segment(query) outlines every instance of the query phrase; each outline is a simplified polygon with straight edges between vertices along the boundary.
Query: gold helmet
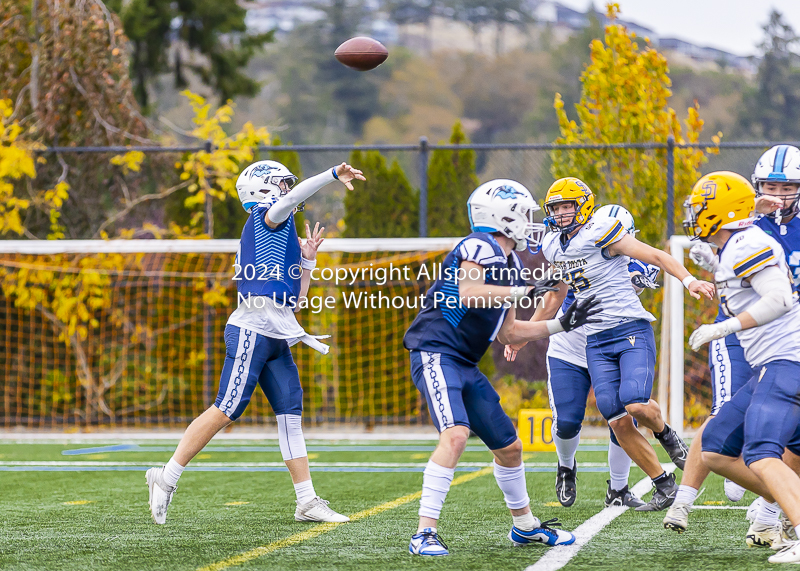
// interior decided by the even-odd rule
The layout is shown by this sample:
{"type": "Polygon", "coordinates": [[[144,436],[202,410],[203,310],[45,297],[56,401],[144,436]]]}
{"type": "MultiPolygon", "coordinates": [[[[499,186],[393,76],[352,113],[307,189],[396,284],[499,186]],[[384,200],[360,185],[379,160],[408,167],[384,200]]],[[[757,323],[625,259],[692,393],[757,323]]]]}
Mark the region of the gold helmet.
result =
{"type": "Polygon", "coordinates": [[[591,189],[580,179],[573,177],[566,177],[555,181],[548,190],[544,202],[547,215],[544,223],[551,229],[563,232],[570,232],[576,228],[588,222],[594,212],[595,199],[591,189]],[[553,209],[554,204],[570,201],[575,202],[575,215],[571,224],[563,227],[559,224],[553,209]]]}
{"type": "Polygon", "coordinates": [[[691,238],[704,240],[715,234],[721,229],[735,230],[748,227],[754,222],[753,213],[755,205],[755,192],[751,184],[743,177],[730,171],[720,171],[705,175],[696,183],[684,204],[685,219],[683,225],[685,233],[691,238]]]}

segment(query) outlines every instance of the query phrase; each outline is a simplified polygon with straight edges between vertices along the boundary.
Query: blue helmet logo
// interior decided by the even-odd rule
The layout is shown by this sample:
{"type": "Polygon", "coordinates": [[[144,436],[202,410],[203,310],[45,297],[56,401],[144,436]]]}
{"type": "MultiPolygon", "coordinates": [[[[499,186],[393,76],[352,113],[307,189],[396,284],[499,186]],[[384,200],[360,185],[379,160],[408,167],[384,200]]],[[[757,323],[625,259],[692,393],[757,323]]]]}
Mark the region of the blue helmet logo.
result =
{"type": "Polygon", "coordinates": [[[261,177],[267,174],[274,170],[278,168],[273,166],[262,164],[255,167],[250,173],[249,178],[257,177],[261,177]]]}
{"type": "Polygon", "coordinates": [[[502,199],[513,199],[523,194],[511,186],[505,185],[496,190],[495,196],[502,199]]]}

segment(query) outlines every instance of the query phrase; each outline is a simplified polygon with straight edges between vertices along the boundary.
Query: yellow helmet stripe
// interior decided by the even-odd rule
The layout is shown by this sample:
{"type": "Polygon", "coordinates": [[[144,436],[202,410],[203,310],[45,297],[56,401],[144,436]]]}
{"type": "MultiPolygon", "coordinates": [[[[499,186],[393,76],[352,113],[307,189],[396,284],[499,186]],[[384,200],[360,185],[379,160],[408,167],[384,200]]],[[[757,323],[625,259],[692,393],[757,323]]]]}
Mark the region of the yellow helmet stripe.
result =
{"type": "Polygon", "coordinates": [[[596,246],[601,248],[614,241],[623,230],[624,230],[621,222],[617,222],[603,237],[596,241],[596,246]]]}
{"type": "Polygon", "coordinates": [[[754,258],[745,264],[745,265],[738,268],[734,267],[734,272],[737,277],[743,278],[753,274],[759,269],[763,267],[770,262],[775,260],[772,250],[768,248],[766,252],[762,253],[759,257],[754,258]]]}

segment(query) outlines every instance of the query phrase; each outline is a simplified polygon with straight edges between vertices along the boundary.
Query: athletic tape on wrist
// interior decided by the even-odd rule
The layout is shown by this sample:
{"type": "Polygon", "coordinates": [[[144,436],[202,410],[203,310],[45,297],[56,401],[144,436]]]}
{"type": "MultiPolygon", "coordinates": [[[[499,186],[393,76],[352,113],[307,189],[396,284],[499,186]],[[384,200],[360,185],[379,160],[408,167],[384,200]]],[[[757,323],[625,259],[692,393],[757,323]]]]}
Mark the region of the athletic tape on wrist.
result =
{"type": "Polygon", "coordinates": [[[682,280],[682,285],[683,283],[684,287],[688,289],[689,285],[695,281],[697,281],[697,279],[691,275],[687,276],[682,280]]]}
{"type": "Polygon", "coordinates": [[[559,319],[552,319],[545,322],[550,335],[565,331],[559,319]]]}
{"type": "Polygon", "coordinates": [[[316,267],[316,263],[317,263],[316,259],[310,260],[303,257],[301,257],[301,268],[305,270],[312,270],[316,267]]]}

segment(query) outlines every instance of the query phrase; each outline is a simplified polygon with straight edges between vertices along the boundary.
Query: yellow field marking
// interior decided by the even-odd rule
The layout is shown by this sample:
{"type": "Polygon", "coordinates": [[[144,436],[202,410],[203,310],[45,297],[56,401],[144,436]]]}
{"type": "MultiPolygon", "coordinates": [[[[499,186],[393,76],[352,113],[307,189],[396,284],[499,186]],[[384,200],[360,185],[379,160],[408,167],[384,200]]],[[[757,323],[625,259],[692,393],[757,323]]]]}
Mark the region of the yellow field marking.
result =
{"type": "Polygon", "coordinates": [[[73,501],[63,502],[63,505],[84,505],[92,503],[96,503],[94,501],[84,500],[76,500],[78,501],[73,501]]]}
{"type": "Polygon", "coordinates": [[[546,507],[559,507],[562,505],[558,502],[547,502],[543,504],[546,507]]]}
{"type": "Polygon", "coordinates": [[[91,454],[93,455],[89,455],[85,458],[88,460],[99,460],[109,458],[110,454],[91,454]]]}
{"type": "Polygon", "coordinates": [[[308,453],[307,456],[309,460],[315,459],[319,457],[319,454],[315,453],[308,453]]]}
{"type": "Polygon", "coordinates": [[[410,455],[410,458],[416,460],[429,458],[431,454],[429,453],[418,453],[410,455]]]}
{"type": "Polygon", "coordinates": [[[702,505],[722,505],[726,503],[723,501],[706,501],[702,503],[704,504],[702,505]]]}
{"type": "Polygon", "coordinates": [[[531,453],[525,453],[527,454],[523,454],[523,461],[529,460],[533,458],[535,454],[531,453]]]}
{"type": "Polygon", "coordinates": [[[235,506],[246,505],[250,503],[251,502],[243,501],[236,501],[232,502],[229,502],[223,505],[230,506],[235,506]]]}
{"type": "Polygon", "coordinates": [[[206,453],[204,454],[199,454],[197,457],[197,459],[203,460],[204,459],[209,459],[213,456],[210,454],[206,453]]]}
{"type": "MultiPolygon", "coordinates": [[[[342,525],[342,523],[322,523],[302,532],[240,554],[216,563],[197,569],[197,571],[221,571],[230,567],[242,564],[269,554],[283,548],[292,546],[317,537],[342,525]]],[[[351,522],[370,517],[396,508],[420,498],[423,492],[419,491],[350,515],[351,522]]],[[[477,471],[460,476],[452,481],[451,487],[465,483],[493,472],[491,466],[477,471]]]]}

